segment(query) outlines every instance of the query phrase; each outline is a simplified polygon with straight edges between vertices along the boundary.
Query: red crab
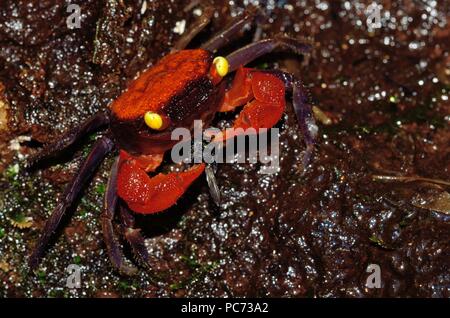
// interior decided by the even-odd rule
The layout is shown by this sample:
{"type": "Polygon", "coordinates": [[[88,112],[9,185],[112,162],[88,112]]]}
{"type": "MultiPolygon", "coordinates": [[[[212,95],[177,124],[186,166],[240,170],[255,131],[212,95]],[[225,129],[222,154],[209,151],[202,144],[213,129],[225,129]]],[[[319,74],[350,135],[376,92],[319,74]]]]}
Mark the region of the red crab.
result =
{"type": "MultiPolygon", "coordinates": [[[[112,168],[104,200],[104,211],[101,217],[101,223],[109,257],[114,267],[124,274],[133,274],[138,269],[127,264],[113,231],[112,221],[119,204],[128,208],[121,208],[121,219],[125,229],[124,236],[141,262],[147,265],[149,256],[140,233],[134,226],[134,218],[128,209],[136,213],[149,214],[163,211],[175,204],[194,180],[203,173],[206,164],[198,164],[185,171],[148,176],[161,164],[165,152],[173,147],[176,141],[171,140],[171,132],[178,127],[192,128],[194,120],[202,120],[205,126],[210,124],[216,112],[231,111],[240,106],[244,106],[234,123],[235,128],[271,128],[279,121],[285,109],[285,91],[291,91],[293,98],[293,103],[307,147],[306,162],[312,150],[314,134],[312,129],[313,119],[299,80],[290,74],[276,70],[268,71],[243,67],[255,59],[276,49],[289,50],[299,54],[309,50],[309,46],[284,36],[260,40],[235,51],[226,57],[214,57],[213,53],[228,43],[230,36],[240,31],[244,25],[254,20],[254,11],[248,11],[234,20],[223,30],[198,49],[184,49],[190,41],[207,23],[213,12],[206,10],[201,22],[179,40],[172,51],[130,83],[129,88],[111,104],[109,110],[98,114],[80,126],[69,132],[56,142],[47,146],[36,156],[30,160],[31,165],[65,149],[86,134],[104,126],[109,127],[109,132],[98,140],[77,174],[67,187],[59,203],[48,220],[42,234],[31,255],[29,262],[31,268],[35,268],[39,263],[49,239],[58,226],[63,216],[106,155],[115,149],[119,149],[119,155],[112,168]],[[230,86],[224,78],[233,71],[235,75],[230,86]]],[[[223,134],[221,140],[231,137],[223,134]]],[[[214,183],[207,173],[209,183],[214,183]]]]}

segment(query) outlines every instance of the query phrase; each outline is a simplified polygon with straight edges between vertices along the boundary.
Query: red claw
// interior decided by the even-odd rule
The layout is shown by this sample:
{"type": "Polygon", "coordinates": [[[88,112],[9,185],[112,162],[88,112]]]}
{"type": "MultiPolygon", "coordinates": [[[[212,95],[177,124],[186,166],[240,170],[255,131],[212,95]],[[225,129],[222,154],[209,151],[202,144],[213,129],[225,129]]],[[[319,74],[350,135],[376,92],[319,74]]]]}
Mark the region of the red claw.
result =
{"type": "Polygon", "coordinates": [[[282,115],[285,107],[277,107],[272,104],[259,101],[255,99],[244,107],[239,116],[235,121],[233,127],[234,129],[241,128],[245,130],[249,128],[254,128],[257,132],[261,128],[271,128],[278,122],[282,115]]]}
{"type": "MultiPolygon", "coordinates": [[[[253,128],[257,131],[261,128],[271,128],[279,121],[285,109],[285,87],[283,82],[274,75],[251,69],[240,67],[237,72],[230,89],[226,94],[224,101],[220,109],[222,111],[229,111],[241,105],[246,104],[234,123],[233,128],[236,129],[240,128],[244,129],[253,128]]],[[[220,135],[216,136],[215,141],[227,139],[236,135],[224,132],[220,135]]]]}
{"type": "Polygon", "coordinates": [[[225,93],[224,100],[219,110],[221,112],[225,112],[234,110],[237,106],[241,106],[253,99],[252,82],[250,77],[248,76],[250,69],[240,66],[237,70],[230,89],[225,93]]]}
{"type": "Polygon", "coordinates": [[[284,108],[285,102],[285,85],[280,79],[275,76],[271,74],[260,72],[252,72],[252,89],[256,100],[274,105],[280,107],[284,108]]]}
{"type": "Polygon", "coordinates": [[[150,214],[162,211],[174,205],[181,196],[195,179],[199,177],[205,168],[204,164],[197,165],[186,171],[167,174],[159,174],[151,178],[146,173],[134,159],[123,160],[120,166],[117,183],[117,193],[128,205],[130,209],[138,213],[145,214],[150,214]]]}
{"type": "Polygon", "coordinates": [[[163,160],[164,154],[163,154],[141,155],[137,157],[132,156],[122,149],[120,152],[120,157],[121,161],[134,159],[136,161],[140,168],[144,169],[146,172],[150,172],[156,170],[156,168],[160,166],[163,160]]]}

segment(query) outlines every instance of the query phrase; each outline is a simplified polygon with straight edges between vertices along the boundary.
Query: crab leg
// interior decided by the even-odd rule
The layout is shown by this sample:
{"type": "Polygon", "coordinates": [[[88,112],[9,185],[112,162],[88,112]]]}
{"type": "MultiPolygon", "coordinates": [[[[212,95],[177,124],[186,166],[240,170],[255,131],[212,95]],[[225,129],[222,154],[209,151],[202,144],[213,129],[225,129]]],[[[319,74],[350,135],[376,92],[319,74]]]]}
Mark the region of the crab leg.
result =
{"type": "Polygon", "coordinates": [[[217,180],[215,176],[215,169],[213,165],[212,164],[208,164],[205,168],[205,172],[206,178],[208,184],[209,190],[211,197],[216,205],[220,207],[221,201],[221,196],[218,183],[217,184],[217,180]]]}
{"type": "Polygon", "coordinates": [[[311,107],[307,102],[307,98],[304,92],[302,84],[299,80],[294,81],[292,88],[293,105],[296,115],[298,121],[306,144],[306,150],[305,155],[303,159],[303,166],[306,167],[309,163],[311,159],[314,145],[318,130],[316,123],[312,114],[311,107]]]}
{"type": "Polygon", "coordinates": [[[262,40],[248,45],[229,54],[226,58],[229,64],[229,72],[235,71],[239,66],[247,64],[261,56],[269,53],[279,48],[286,51],[291,51],[297,54],[307,53],[311,48],[311,46],[307,44],[300,42],[295,39],[283,36],[275,36],[277,37],[262,40]]]}
{"type": "Polygon", "coordinates": [[[121,156],[121,161],[118,178],[118,194],[127,204],[129,208],[135,212],[143,214],[149,214],[159,212],[164,210],[175,204],[178,199],[186,190],[194,180],[198,178],[203,171],[205,166],[204,164],[195,165],[190,169],[186,171],[166,174],[161,173],[151,178],[135,159],[121,156]]]}
{"type": "Polygon", "coordinates": [[[312,155],[313,149],[317,135],[318,129],[312,114],[311,106],[308,104],[308,100],[302,82],[292,74],[278,70],[271,70],[265,72],[275,75],[285,83],[286,90],[292,92],[293,104],[294,110],[307,147],[303,162],[304,166],[308,166],[312,155]]]}
{"type": "Polygon", "coordinates": [[[146,249],[144,237],[141,234],[140,229],[135,229],[135,219],[131,214],[126,207],[122,206],[121,205],[120,210],[121,221],[124,235],[132,250],[135,256],[141,265],[146,267],[150,267],[148,250],[146,249]]]}
{"type": "Polygon", "coordinates": [[[109,123],[109,117],[105,113],[101,112],[95,115],[89,119],[80,126],[70,130],[66,133],[60,138],[54,142],[45,146],[43,150],[36,155],[31,157],[28,161],[28,167],[32,167],[38,163],[44,160],[54,156],[61,151],[68,148],[76,142],[81,138],[86,135],[109,123]]]}
{"type": "MultiPolygon", "coordinates": [[[[214,12],[214,7],[209,6],[204,9],[203,14],[199,17],[187,32],[180,37],[174,45],[172,51],[176,51],[185,49],[195,36],[203,30],[210,22],[214,12]]],[[[192,7],[189,5],[185,10],[188,8],[192,7]]]]}
{"type": "Polygon", "coordinates": [[[254,6],[254,8],[247,10],[241,15],[232,20],[224,29],[215,35],[209,40],[200,47],[209,51],[214,52],[228,44],[231,40],[231,37],[235,34],[241,31],[245,25],[253,20],[256,14],[257,9],[254,6]]]}
{"type": "Polygon", "coordinates": [[[114,145],[113,141],[109,137],[105,136],[95,142],[92,150],[78,172],[75,177],[67,187],[54,211],[46,223],[42,234],[34,248],[29,260],[29,265],[32,269],[36,268],[43,255],[44,249],[48,243],[52,235],[56,230],[68,208],[71,206],[84,186],[92,176],[94,172],[107,154],[113,149],[114,145]]]}
{"type": "Polygon", "coordinates": [[[104,205],[103,212],[101,216],[101,222],[105,244],[106,244],[108,255],[113,266],[119,270],[119,272],[129,276],[137,273],[137,267],[127,265],[121,248],[115,235],[112,223],[116,211],[118,198],[117,195],[117,176],[119,160],[118,157],[112,167],[104,199],[104,205]]]}

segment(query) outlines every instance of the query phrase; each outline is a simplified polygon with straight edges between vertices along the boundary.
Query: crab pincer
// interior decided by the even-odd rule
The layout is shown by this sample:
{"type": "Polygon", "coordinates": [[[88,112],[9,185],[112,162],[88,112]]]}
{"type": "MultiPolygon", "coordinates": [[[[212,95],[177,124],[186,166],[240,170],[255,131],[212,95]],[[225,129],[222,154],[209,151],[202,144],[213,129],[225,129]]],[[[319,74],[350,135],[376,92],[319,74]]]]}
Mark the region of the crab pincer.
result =
{"type": "Polygon", "coordinates": [[[130,209],[137,213],[144,214],[150,214],[162,211],[174,205],[176,202],[191,184],[196,179],[204,172],[205,164],[199,164],[194,166],[188,170],[181,172],[175,172],[167,174],[160,173],[151,177],[143,170],[136,160],[129,157],[124,159],[122,155],[117,182],[117,194],[126,202],[130,209]]]}
{"type": "Polygon", "coordinates": [[[226,93],[224,99],[219,111],[224,112],[230,111],[245,104],[237,119],[234,121],[233,128],[235,129],[233,133],[226,131],[216,137],[215,141],[227,139],[242,133],[247,129],[252,128],[258,133],[260,128],[272,128],[280,119],[285,110],[285,85],[280,79],[273,75],[249,68],[245,68],[241,66],[237,71],[231,87],[226,93]]]}

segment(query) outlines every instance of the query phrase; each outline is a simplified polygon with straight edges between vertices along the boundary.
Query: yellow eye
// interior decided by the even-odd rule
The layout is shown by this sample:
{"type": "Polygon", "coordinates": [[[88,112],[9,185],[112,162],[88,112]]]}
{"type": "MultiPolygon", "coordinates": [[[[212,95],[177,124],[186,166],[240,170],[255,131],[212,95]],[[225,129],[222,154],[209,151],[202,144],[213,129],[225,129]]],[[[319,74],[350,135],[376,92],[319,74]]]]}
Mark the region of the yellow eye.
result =
{"type": "Polygon", "coordinates": [[[150,112],[146,112],[144,116],[144,120],[147,126],[155,130],[160,130],[163,126],[163,120],[161,116],[159,114],[152,112],[148,111],[150,112]]]}
{"type": "Polygon", "coordinates": [[[217,74],[223,77],[228,74],[229,65],[228,60],[227,62],[226,58],[222,57],[219,56],[219,57],[214,58],[213,63],[214,64],[216,68],[217,74]]]}

